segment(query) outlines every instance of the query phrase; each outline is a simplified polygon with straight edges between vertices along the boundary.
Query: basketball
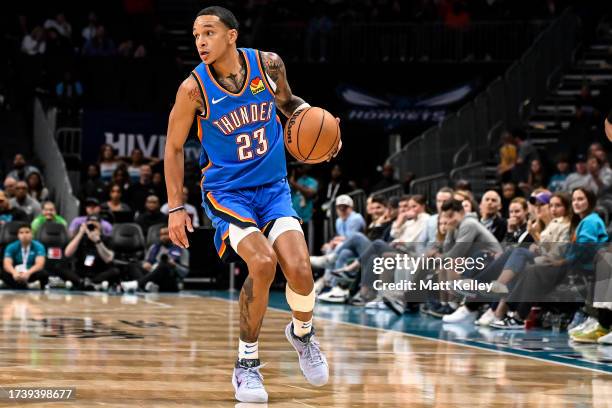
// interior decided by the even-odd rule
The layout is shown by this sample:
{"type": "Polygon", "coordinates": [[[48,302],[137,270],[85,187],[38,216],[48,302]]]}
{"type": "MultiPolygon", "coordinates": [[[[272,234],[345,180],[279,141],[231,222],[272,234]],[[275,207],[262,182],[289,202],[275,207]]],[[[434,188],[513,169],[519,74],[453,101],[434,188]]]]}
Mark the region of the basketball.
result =
{"type": "Polygon", "coordinates": [[[322,162],[328,159],[330,155],[337,147],[341,136],[339,127],[337,122],[333,115],[324,109],[317,107],[309,107],[302,110],[295,112],[286,124],[284,135],[285,145],[290,154],[299,161],[308,164],[314,164],[322,162]]]}

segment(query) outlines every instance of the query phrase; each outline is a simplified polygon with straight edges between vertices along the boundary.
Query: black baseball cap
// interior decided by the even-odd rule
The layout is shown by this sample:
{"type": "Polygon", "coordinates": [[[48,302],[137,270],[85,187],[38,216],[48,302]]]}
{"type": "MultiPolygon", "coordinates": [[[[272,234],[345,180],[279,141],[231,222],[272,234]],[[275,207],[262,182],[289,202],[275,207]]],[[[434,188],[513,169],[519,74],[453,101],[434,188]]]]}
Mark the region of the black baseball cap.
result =
{"type": "Polygon", "coordinates": [[[85,199],[85,206],[96,206],[100,205],[100,203],[98,199],[94,197],[89,197],[85,199]]]}

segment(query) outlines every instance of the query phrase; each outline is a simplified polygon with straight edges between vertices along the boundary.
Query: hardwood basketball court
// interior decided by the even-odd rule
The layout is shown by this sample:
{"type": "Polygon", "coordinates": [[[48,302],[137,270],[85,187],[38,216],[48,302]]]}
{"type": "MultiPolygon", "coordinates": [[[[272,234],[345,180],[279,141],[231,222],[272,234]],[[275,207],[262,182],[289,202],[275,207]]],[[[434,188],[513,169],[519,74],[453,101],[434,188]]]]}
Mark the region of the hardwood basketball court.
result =
{"type": "MultiPolygon", "coordinates": [[[[0,380],[4,392],[0,406],[99,407],[259,407],[267,405],[237,403],[234,399],[231,374],[237,351],[238,307],[235,301],[194,293],[178,295],[141,296],[115,296],[93,293],[20,293],[7,291],[0,294],[2,338],[0,380]],[[64,402],[25,403],[7,399],[7,390],[20,387],[45,387],[76,388],[75,398],[64,402]]],[[[347,307],[339,306],[334,311],[337,318],[315,318],[316,329],[329,360],[331,372],[330,384],[320,389],[309,386],[300,373],[295,353],[285,339],[283,330],[290,316],[287,311],[274,308],[267,312],[260,339],[261,359],[268,365],[262,370],[270,398],[269,407],[424,407],[477,406],[486,407],[547,406],[564,407],[609,406],[612,395],[612,382],[605,370],[587,369],[470,346],[341,321],[347,312],[347,307]]]]}

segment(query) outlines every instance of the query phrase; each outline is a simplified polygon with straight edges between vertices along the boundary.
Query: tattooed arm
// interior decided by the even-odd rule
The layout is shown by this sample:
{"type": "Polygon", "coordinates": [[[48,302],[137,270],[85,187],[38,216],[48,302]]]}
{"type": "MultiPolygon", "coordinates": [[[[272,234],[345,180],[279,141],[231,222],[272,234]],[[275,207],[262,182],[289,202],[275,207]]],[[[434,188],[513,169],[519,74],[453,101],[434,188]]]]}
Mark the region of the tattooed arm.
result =
{"type": "MultiPolygon", "coordinates": [[[[183,146],[187,138],[196,113],[203,109],[203,104],[197,83],[194,78],[190,77],[183,81],[178,90],[175,102],[169,117],[167,136],[164,157],[164,168],[167,190],[169,208],[174,208],[184,204],[182,200],[182,192],[184,176],[184,155],[183,146]]],[[[168,224],[170,237],[173,243],[184,248],[189,246],[185,230],[193,231],[190,219],[185,210],[170,214],[168,224]]]]}
{"type": "Polygon", "coordinates": [[[286,69],[282,59],[275,53],[262,51],[261,54],[264,70],[276,85],[275,97],[277,106],[286,117],[290,117],[293,113],[295,109],[305,102],[303,99],[293,94],[287,80],[286,69]]]}

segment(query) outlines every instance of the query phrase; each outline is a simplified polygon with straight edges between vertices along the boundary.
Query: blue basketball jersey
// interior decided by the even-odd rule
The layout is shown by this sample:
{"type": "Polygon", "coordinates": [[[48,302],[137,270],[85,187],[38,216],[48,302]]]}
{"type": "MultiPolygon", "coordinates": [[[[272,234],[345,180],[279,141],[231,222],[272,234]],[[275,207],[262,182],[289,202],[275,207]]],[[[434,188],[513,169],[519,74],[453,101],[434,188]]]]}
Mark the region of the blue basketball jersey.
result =
{"type": "Polygon", "coordinates": [[[259,186],[277,181],[287,176],[284,148],[283,129],[277,114],[273,91],[264,72],[260,54],[255,49],[239,48],[246,61],[246,78],[243,88],[237,93],[227,91],[216,81],[209,67],[202,62],[192,71],[203,92],[205,111],[197,115],[198,135],[202,145],[200,157],[201,183],[202,191],[226,191],[259,186]]]}

